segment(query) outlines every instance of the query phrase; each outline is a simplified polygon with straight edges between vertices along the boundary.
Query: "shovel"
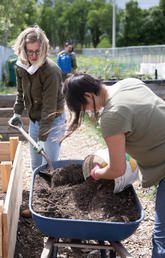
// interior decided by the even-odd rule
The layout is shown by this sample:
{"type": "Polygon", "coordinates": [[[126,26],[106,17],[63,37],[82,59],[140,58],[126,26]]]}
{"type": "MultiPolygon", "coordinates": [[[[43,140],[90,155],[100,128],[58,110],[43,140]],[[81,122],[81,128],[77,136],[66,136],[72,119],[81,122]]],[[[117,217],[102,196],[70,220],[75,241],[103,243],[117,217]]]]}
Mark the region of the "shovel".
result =
{"type": "MultiPolygon", "coordinates": [[[[19,120],[15,121],[15,125],[14,125],[10,123],[8,124],[12,127],[18,130],[32,145],[37,148],[38,145],[37,144],[23,128],[22,125],[21,121],[18,119],[19,120]]],[[[41,150],[40,154],[44,157],[47,162],[50,172],[49,173],[44,171],[41,171],[38,173],[42,174],[50,179],[52,176],[54,172],[54,169],[52,164],[46,153],[42,150],[41,150]]]]}

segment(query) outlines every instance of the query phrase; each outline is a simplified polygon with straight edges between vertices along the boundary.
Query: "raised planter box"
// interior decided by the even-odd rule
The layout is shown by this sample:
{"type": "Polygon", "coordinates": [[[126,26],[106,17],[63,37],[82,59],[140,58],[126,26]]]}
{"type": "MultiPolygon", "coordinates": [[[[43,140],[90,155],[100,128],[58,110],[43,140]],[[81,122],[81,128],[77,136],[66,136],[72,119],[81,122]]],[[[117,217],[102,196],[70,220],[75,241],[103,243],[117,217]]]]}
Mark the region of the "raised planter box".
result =
{"type": "MultiPolygon", "coordinates": [[[[165,100],[165,80],[143,80],[144,83],[157,95],[164,100],[165,100]]],[[[110,80],[108,81],[104,81],[105,84],[110,86],[117,82],[118,81],[120,80],[110,80]]]]}
{"type": "MultiPolygon", "coordinates": [[[[12,117],[13,113],[13,107],[15,102],[16,96],[15,94],[7,94],[5,95],[0,95],[0,135],[4,136],[3,137],[3,140],[8,140],[10,136],[19,136],[20,141],[21,140],[25,140],[25,138],[17,130],[13,128],[8,125],[8,120],[12,117]]],[[[25,130],[28,131],[29,119],[26,113],[25,111],[20,119],[22,120],[25,130]]]]}
{"type": "Polygon", "coordinates": [[[16,241],[17,231],[19,216],[20,206],[22,202],[22,195],[23,175],[22,170],[23,172],[23,162],[22,149],[22,145],[18,137],[10,137],[10,141],[6,141],[0,142],[0,170],[1,176],[0,183],[0,258],[13,258],[14,254],[16,241]]]}

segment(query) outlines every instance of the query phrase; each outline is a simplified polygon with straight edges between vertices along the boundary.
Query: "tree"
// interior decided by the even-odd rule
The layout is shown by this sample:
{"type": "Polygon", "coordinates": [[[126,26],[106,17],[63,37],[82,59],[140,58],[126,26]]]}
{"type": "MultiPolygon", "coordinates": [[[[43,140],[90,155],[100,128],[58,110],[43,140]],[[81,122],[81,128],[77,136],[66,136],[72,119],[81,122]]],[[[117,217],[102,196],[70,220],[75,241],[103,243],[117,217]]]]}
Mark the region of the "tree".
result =
{"type": "Polygon", "coordinates": [[[91,32],[91,36],[92,42],[94,47],[96,48],[100,40],[101,32],[99,24],[100,22],[100,14],[99,10],[90,10],[88,14],[88,17],[87,24],[91,32]]]}
{"type": "Polygon", "coordinates": [[[10,5],[9,1],[2,0],[0,6],[0,42],[6,46],[8,41],[8,34],[10,29],[13,25],[11,21],[12,11],[11,7],[10,9],[10,5]]]}
{"type": "Polygon", "coordinates": [[[141,28],[143,35],[143,40],[144,44],[148,45],[157,44],[165,44],[165,33],[164,35],[165,27],[165,17],[162,10],[158,7],[154,7],[152,8],[151,8],[148,15],[144,18],[143,23],[142,30],[141,28]],[[151,29],[152,27],[152,31],[151,29]]]}
{"type": "Polygon", "coordinates": [[[67,40],[67,29],[66,29],[68,21],[67,21],[65,17],[65,13],[68,9],[69,8],[69,4],[64,1],[62,2],[59,0],[58,0],[55,2],[54,9],[54,13],[55,27],[54,26],[55,41],[56,45],[63,46],[65,41],[67,40]]]}
{"type": "Polygon", "coordinates": [[[108,37],[110,42],[112,42],[112,23],[113,9],[112,5],[110,3],[106,3],[108,4],[105,4],[104,8],[101,8],[100,11],[100,23],[99,25],[101,33],[107,36],[108,37]]]}
{"type": "Polygon", "coordinates": [[[87,20],[87,25],[90,30],[91,34],[91,39],[94,47],[98,47],[97,46],[100,41],[100,36],[101,36],[103,32],[102,33],[100,24],[101,20],[101,13],[100,15],[101,10],[105,7],[105,1],[93,0],[91,3],[90,10],[89,8],[87,20]]]}
{"type": "Polygon", "coordinates": [[[51,0],[46,0],[42,6],[40,12],[40,18],[39,23],[40,27],[44,30],[49,40],[51,45],[54,45],[54,33],[55,21],[53,13],[53,4],[51,0]]]}
{"type": "Polygon", "coordinates": [[[141,28],[143,25],[142,21],[143,21],[144,14],[142,10],[138,7],[138,2],[133,0],[130,0],[126,5],[126,9],[124,14],[123,23],[123,45],[126,46],[133,46],[139,44],[141,41],[141,28]]]}
{"type": "Polygon", "coordinates": [[[37,21],[37,5],[36,0],[30,0],[26,1],[18,0],[1,0],[0,9],[0,41],[4,43],[5,45],[9,44],[18,36],[20,32],[28,26],[33,25],[34,22],[37,21]]]}
{"type": "MultiPolygon", "coordinates": [[[[86,0],[75,0],[72,6],[73,10],[73,14],[72,18],[74,21],[74,27],[73,27],[77,35],[77,39],[81,44],[82,48],[85,40],[85,36],[87,32],[87,25],[86,27],[87,22],[87,18],[88,12],[90,5],[90,3],[86,0]]],[[[76,37],[75,35],[74,37],[76,37]]]]}
{"type": "Polygon", "coordinates": [[[159,5],[160,8],[163,12],[164,17],[165,15],[165,0],[160,0],[159,5]]]}

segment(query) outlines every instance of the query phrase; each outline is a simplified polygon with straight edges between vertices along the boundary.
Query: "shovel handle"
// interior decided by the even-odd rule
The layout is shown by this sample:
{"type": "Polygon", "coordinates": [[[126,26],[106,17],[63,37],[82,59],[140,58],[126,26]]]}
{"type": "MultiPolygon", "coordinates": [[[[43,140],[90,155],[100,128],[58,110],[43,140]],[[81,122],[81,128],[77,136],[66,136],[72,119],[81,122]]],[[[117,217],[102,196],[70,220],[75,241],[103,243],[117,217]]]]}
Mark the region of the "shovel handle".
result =
{"type": "MultiPolygon", "coordinates": [[[[20,131],[20,132],[33,146],[33,147],[37,148],[38,146],[37,144],[29,134],[24,130],[22,126],[19,125],[19,126],[14,125],[10,124],[9,125],[11,126],[20,131]]],[[[45,152],[42,150],[40,153],[46,160],[50,169],[50,171],[54,171],[53,165],[52,164],[45,152]]]]}
{"type": "Polygon", "coordinates": [[[37,144],[33,139],[34,138],[31,138],[29,134],[21,127],[16,128],[21,132],[24,137],[34,146],[32,147],[36,147],[36,149],[38,145],[37,144]]]}
{"type": "MultiPolygon", "coordinates": [[[[29,134],[21,127],[18,127],[18,129],[23,135],[33,146],[34,147],[38,148],[36,147],[38,147],[37,143],[32,139],[34,138],[31,138],[29,134]]],[[[50,171],[54,171],[54,170],[53,166],[51,162],[44,151],[42,150],[40,153],[46,160],[50,169],[50,171]]]]}

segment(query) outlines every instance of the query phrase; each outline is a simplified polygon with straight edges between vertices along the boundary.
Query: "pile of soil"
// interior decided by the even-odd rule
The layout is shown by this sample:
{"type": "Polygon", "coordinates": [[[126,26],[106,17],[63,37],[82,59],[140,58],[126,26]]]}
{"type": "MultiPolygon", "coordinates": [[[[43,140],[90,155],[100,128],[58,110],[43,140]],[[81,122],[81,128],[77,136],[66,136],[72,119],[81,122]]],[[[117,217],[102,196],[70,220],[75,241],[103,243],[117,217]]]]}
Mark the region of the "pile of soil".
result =
{"type": "Polygon", "coordinates": [[[82,168],[82,164],[72,164],[56,169],[51,180],[39,173],[35,177],[33,189],[32,207],[35,212],[43,216],[57,218],[85,220],[105,221],[114,222],[129,222],[139,220],[139,215],[133,191],[131,187],[129,187],[120,193],[116,194],[113,194],[114,186],[114,180],[101,180],[95,181],[90,177],[85,181],[83,177],[82,168]]]}

